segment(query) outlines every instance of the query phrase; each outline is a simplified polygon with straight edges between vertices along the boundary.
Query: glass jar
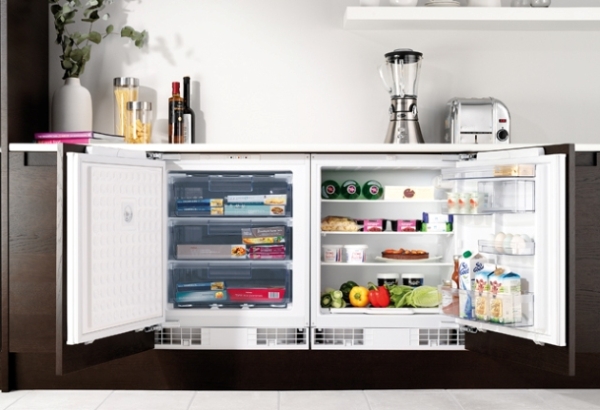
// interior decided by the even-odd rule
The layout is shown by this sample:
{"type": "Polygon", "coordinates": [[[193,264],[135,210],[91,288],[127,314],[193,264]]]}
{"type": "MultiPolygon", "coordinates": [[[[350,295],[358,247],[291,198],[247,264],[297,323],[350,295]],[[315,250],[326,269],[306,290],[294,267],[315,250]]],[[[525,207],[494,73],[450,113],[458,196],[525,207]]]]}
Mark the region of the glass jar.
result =
{"type": "Polygon", "coordinates": [[[151,139],[153,115],[151,102],[139,101],[131,101],[126,104],[127,111],[125,131],[125,143],[150,143],[151,139]]]}
{"type": "Polygon", "coordinates": [[[118,135],[125,136],[125,129],[127,122],[127,103],[131,101],[138,101],[139,81],[137,78],[125,77],[120,77],[118,78],[114,78],[113,83],[114,107],[114,134],[118,135]]]}

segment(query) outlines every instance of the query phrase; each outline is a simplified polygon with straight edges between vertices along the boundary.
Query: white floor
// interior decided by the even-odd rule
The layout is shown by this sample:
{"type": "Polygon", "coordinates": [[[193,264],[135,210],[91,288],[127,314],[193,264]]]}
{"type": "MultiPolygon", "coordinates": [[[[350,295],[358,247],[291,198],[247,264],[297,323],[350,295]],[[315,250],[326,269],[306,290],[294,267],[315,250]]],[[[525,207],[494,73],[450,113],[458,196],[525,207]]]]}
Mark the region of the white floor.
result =
{"type": "Polygon", "coordinates": [[[206,391],[164,391],[56,390],[26,390],[0,394],[0,409],[21,410],[96,410],[258,410],[401,410],[405,409],[426,410],[565,410],[600,409],[600,389],[578,390],[387,390],[315,391],[235,391],[224,392],[206,391]]]}

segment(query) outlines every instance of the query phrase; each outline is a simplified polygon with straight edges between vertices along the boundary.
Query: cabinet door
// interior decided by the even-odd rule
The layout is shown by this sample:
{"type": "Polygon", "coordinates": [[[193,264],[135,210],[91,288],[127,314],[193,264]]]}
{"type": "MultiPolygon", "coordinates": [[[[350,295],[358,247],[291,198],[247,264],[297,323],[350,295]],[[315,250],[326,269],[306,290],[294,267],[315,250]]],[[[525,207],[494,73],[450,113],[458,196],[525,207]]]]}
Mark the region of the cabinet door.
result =
{"type": "MultiPolygon", "coordinates": [[[[518,329],[514,328],[499,329],[492,325],[488,328],[484,325],[475,333],[466,333],[465,345],[468,350],[492,356],[502,361],[516,362],[560,374],[575,375],[575,257],[574,191],[574,145],[562,145],[544,147],[545,156],[564,157],[564,161],[553,162],[564,163],[559,173],[552,164],[552,160],[548,157],[549,171],[545,176],[546,182],[544,187],[540,187],[547,191],[546,200],[536,204],[536,212],[543,209],[547,226],[535,232],[541,233],[536,246],[536,254],[540,253],[537,268],[544,266],[543,272],[537,272],[537,281],[543,280],[543,286],[536,287],[544,293],[536,295],[535,309],[545,309],[536,313],[535,318],[544,317],[543,323],[534,323],[533,328],[518,329]]],[[[515,163],[527,162],[526,158],[520,159],[517,150],[512,152],[515,163]]]]}
{"type": "Polygon", "coordinates": [[[57,291],[57,373],[62,374],[153,348],[152,332],[144,332],[145,328],[164,322],[166,256],[165,235],[165,167],[162,161],[142,159],[130,159],[77,153],[61,146],[59,150],[59,170],[64,172],[59,178],[58,200],[65,200],[58,208],[59,237],[57,291]]]}

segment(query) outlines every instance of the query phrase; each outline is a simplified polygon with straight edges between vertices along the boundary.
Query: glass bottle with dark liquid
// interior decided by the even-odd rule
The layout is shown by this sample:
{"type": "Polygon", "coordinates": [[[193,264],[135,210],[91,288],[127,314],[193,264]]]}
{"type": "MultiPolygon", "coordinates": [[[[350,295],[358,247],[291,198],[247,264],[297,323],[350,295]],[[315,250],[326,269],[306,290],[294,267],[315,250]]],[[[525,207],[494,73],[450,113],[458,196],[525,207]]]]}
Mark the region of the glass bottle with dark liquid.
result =
{"type": "Polygon", "coordinates": [[[172,95],[169,99],[168,120],[168,143],[179,144],[184,143],[183,122],[184,100],[180,95],[180,82],[172,82],[172,95]]]}
{"type": "Polygon", "coordinates": [[[190,77],[183,77],[183,96],[184,100],[183,119],[183,125],[184,143],[195,143],[195,114],[191,107],[190,92],[190,77]]]}

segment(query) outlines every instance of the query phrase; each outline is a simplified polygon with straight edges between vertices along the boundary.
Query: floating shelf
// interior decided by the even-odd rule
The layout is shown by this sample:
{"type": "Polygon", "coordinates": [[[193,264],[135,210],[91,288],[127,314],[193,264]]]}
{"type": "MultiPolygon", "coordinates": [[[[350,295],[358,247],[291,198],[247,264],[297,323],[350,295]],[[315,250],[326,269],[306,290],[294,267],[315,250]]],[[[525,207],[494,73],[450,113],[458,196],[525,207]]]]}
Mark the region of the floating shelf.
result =
{"type": "Polygon", "coordinates": [[[600,30],[600,7],[555,7],[543,8],[509,7],[441,7],[437,8],[427,7],[347,7],[344,19],[344,28],[350,30],[362,30],[366,29],[385,30],[481,30],[512,31],[516,30],[533,31],[541,30],[560,31],[568,30],[579,31],[600,30]]]}

